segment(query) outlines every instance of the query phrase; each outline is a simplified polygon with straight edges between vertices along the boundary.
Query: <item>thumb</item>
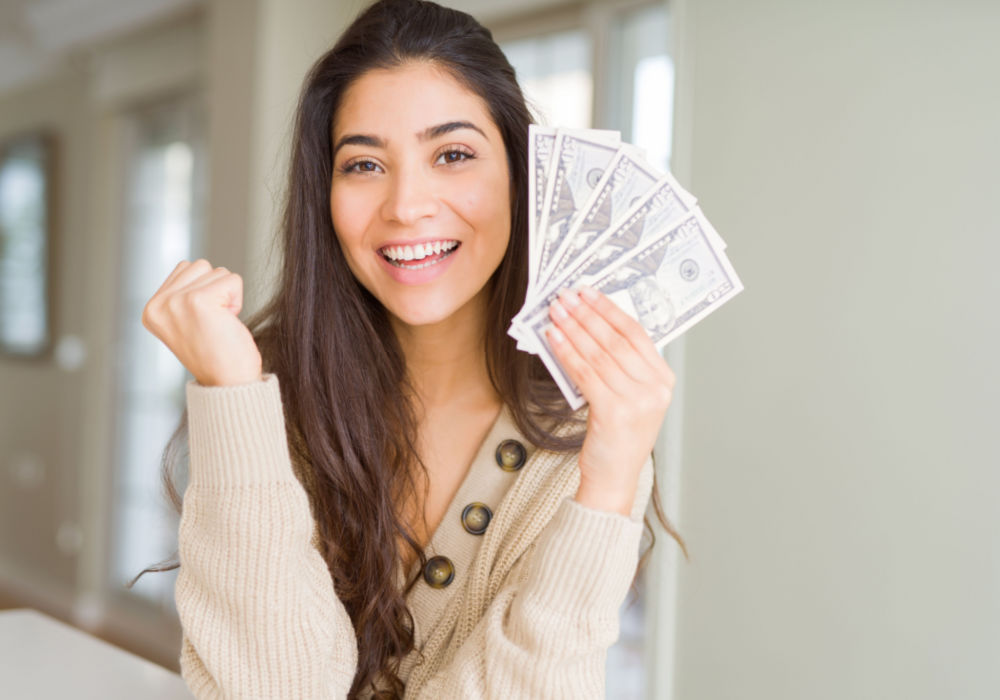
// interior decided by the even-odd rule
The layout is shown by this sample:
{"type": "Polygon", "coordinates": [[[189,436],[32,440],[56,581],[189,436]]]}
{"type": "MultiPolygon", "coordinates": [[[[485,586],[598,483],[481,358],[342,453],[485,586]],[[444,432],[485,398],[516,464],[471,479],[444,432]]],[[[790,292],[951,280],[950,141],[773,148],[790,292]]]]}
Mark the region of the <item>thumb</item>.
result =
{"type": "Polygon", "coordinates": [[[239,315],[242,309],[242,296],[243,295],[231,292],[227,294],[227,300],[224,307],[235,315],[239,315]]]}
{"type": "Polygon", "coordinates": [[[241,312],[243,304],[243,281],[241,276],[231,272],[225,279],[223,307],[235,315],[237,315],[241,312]]]}

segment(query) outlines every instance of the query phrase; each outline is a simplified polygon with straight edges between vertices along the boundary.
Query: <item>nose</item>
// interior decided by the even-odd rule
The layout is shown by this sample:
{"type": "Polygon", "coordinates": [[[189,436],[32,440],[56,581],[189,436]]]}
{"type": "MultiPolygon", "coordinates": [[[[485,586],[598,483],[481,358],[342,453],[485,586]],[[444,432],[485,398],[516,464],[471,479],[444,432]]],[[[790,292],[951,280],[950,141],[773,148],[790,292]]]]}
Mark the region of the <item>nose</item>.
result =
{"type": "Polygon", "coordinates": [[[398,169],[390,175],[388,192],[382,208],[382,215],[386,220],[393,221],[406,226],[413,225],[423,218],[435,216],[438,209],[438,201],[432,189],[429,175],[418,168],[398,169]]]}

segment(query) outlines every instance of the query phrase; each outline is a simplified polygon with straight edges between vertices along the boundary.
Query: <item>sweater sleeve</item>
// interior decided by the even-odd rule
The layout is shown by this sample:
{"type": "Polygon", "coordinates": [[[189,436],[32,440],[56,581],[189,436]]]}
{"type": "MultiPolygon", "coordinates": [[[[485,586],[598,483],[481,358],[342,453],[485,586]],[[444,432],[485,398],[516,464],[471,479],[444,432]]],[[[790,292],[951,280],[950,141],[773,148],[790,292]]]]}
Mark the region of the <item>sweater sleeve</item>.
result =
{"type": "Polygon", "coordinates": [[[357,666],[357,641],[349,615],[335,592],[324,559],[315,546],[315,528],[306,493],[294,475],[288,451],[278,380],[267,374],[261,382],[231,387],[205,387],[191,381],[187,386],[190,453],[190,476],[184,499],[179,534],[180,569],[174,593],[183,631],[180,665],[183,678],[197,698],[346,698],[357,666]]]}
{"type": "Polygon", "coordinates": [[[526,553],[522,568],[515,568],[463,646],[456,652],[450,664],[428,680],[414,695],[421,699],[456,697],[493,699],[528,698],[571,698],[575,700],[604,698],[607,649],[618,639],[619,611],[635,573],[643,526],[642,519],[651,489],[652,465],[649,461],[643,471],[631,516],[591,509],[567,497],[533,546],[526,553]]]}

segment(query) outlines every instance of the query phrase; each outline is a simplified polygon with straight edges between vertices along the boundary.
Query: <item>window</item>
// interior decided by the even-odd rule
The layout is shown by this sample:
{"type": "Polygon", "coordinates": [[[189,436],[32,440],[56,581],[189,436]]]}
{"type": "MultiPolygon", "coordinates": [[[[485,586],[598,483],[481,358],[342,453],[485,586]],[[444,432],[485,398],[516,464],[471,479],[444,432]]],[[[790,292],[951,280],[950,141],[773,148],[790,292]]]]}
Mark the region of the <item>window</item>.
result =
{"type": "MultiPolygon", "coordinates": [[[[170,351],[140,324],[145,304],[179,260],[200,257],[200,131],[195,105],[189,100],[176,100],[131,114],[126,126],[126,181],[123,241],[120,263],[120,304],[117,323],[120,348],[116,395],[116,460],[113,528],[112,583],[117,588],[150,564],[169,558],[176,550],[177,517],[163,495],[160,477],[162,451],[177,425],[184,406],[187,372],[170,351]]],[[[173,611],[173,587],[176,573],[144,575],[131,592],[169,611],[173,611]]]]}
{"type": "Polygon", "coordinates": [[[537,118],[547,124],[578,128],[589,128],[591,123],[593,92],[593,80],[591,71],[592,49],[590,37],[583,30],[571,30],[505,43],[502,47],[509,60],[515,67],[521,87],[537,118]]]}
{"type": "Polygon", "coordinates": [[[612,92],[612,103],[621,109],[614,117],[615,128],[622,129],[624,139],[645,149],[651,163],[665,170],[669,169],[671,151],[674,84],[674,62],[667,52],[668,14],[665,5],[657,4],[643,7],[621,14],[612,31],[609,58],[614,68],[613,73],[616,77],[611,84],[618,89],[612,92]]]}
{"type": "Polygon", "coordinates": [[[21,355],[34,355],[43,351],[49,342],[48,286],[49,212],[49,178],[50,144],[41,134],[17,138],[0,146],[0,351],[21,355]]]}

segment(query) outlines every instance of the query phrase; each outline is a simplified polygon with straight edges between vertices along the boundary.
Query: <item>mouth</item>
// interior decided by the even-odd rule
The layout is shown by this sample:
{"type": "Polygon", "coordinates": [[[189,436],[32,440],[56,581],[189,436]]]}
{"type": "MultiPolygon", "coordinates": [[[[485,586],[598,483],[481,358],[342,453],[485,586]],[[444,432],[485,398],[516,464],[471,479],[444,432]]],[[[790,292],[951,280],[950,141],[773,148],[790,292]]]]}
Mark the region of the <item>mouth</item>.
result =
{"type": "Polygon", "coordinates": [[[461,244],[455,240],[441,240],[409,245],[396,245],[384,246],[377,251],[392,266],[403,269],[414,270],[425,268],[438,264],[454,253],[461,244]]]}

